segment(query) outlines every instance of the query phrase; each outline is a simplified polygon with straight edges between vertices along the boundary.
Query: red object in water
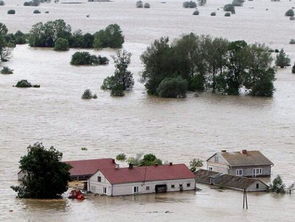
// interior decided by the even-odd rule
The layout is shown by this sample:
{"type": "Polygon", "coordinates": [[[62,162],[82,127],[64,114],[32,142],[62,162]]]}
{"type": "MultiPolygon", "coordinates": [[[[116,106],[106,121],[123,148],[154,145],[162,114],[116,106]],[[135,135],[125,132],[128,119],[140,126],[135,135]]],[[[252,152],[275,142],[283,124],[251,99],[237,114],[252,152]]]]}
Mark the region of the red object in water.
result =
{"type": "Polygon", "coordinates": [[[73,199],[84,200],[85,198],[81,191],[79,190],[72,190],[70,193],[69,197],[67,198],[73,199]]]}

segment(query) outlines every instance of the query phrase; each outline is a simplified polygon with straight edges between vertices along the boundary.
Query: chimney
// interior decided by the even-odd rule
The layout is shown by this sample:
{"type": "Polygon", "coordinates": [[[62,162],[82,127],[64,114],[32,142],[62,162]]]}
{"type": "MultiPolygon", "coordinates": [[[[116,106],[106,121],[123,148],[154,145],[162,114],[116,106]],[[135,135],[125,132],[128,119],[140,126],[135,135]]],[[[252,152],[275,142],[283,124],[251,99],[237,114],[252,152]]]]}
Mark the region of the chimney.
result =
{"type": "Polygon", "coordinates": [[[221,152],[228,152],[225,150],[221,150],[221,152]]]}
{"type": "Polygon", "coordinates": [[[129,163],[129,167],[127,168],[132,169],[133,169],[133,164],[129,163]]]}
{"type": "Polygon", "coordinates": [[[171,162],[168,164],[171,166],[174,164],[171,162]]]}
{"type": "Polygon", "coordinates": [[[242,150],[242,154],[247,154],[247,150],[243,149],[245,150],[242,150]]]}

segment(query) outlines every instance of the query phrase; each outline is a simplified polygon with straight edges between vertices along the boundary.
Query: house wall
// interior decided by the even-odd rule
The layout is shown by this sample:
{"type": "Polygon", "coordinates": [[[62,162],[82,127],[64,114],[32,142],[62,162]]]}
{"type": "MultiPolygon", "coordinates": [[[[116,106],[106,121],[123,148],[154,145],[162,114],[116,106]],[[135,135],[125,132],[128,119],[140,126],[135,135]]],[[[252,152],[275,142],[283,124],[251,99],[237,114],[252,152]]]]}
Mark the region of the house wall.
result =
{"type": "Polygon", "coordinates": [[[220,153],[216,153],[216,154],[212,156],[212,157],[207,160],[207,170],[210,170],[210,168],[212,168],[211,170],[216,172],[225,173],[223,174],[228,174],[229,172],[229,168],[228,164],[225,159],[224,159],[220,153]]]}
{"type": "Polygon", "coordinates": [[[252,166],[248,167],[231,167],[229,170],[228,174],[232,175],[236,175],[236,170],[239,169],[243,169],[243,176],[250,177],[254,176],[252,172],[253,172],[253,169],[260,168],[262,169],[262,174],[260,175],[256,175],[256,177],[270,176],[271,174],[271,166],[252,166]]]}
{"type": "Polygon", "coordinates": [[[134,186],[138,187],[138,194],[156,193],[155,192],[155,186],[158,185],[162,185],[166,184],[167,186],[167,192],[180,191],[180,184],[184,185],[183,186],[183,191],[190,190],[194,190],[196,186],[195,179],[170,180],[158,181],[142,182],[134,183],[116,184],[112,185],[104,176],[99,170],[98,172],[93,175],[87,182],[87,190],[93,193],[100,194],[104,194],[109,196],[130,195],[134,194],[134,186]],[[101,178],[101,182],[98,182],[97,177],[100,176],[101,178]],[[103,188],[106,188],[106,193],[103,192],[103,188]],[[187,184],[189,183],[191,184],[188,188],[187,184]],[[146,186],[149,186],[149,190],[147,190],[146,186]],[[172,188],[172,185],[174,185],[174,188],[172,188]]]}
{"type": "Polygon", "coordinates": [[[268,186],[260,181],[257,181],[255,182],[247,188],[247,191],[252,192],[259,192],[266,191],[268,188],[268,186]],[[257,185],[258,183],[259,187],[257,188],[256,184],[257,185]]]}

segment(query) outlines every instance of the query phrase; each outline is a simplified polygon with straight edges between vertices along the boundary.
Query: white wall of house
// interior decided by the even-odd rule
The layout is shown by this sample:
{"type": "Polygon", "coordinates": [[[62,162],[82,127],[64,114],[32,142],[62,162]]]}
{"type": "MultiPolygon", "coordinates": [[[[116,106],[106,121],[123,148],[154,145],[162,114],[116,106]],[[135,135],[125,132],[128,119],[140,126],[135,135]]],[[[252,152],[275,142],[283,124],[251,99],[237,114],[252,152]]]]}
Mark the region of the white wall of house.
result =
{"type": "Polygon", "coordinates": [[[216,154],[212,156],[212,157],[207,160],[207,170],[209,170],[226,174],[230,173],[229,172],[229,167],[227,162],[220,153],[216,153],[216,154]]]}
{"type": "Polygon", "coordinates": [[[90,192],[103,195],[114,196],[125,195],[142,194],[155,193],[156,191],[155,189],[156,185],[167,185],[167,192],[181,191],[181,184],[182,186],[182,190],[185,191],[190,190],[194,190],[196,186],[195,179],[190,179],[170,180],[156,181],[140,182],[132,183],[116,184],[112,185],[104,176],[100,171],[96,172],[88,181],[87,187],[90,192]],[[100,177],[101,182],[98,182],[98,177],[100,177]]]}
{"type": "Polygon", "coordinates": [[[266,191],[268,187],[268,186],[260,181],[257,181],[255,182],[247,188],[247,191],[252,192],[266,191]]]}

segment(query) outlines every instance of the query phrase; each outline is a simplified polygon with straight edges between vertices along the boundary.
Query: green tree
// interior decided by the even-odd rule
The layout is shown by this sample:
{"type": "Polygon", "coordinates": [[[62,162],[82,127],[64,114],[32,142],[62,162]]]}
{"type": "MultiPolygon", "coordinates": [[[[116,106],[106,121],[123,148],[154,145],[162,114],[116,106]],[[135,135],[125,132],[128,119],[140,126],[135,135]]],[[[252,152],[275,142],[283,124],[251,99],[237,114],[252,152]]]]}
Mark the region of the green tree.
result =
{"type": "Polygon", "coordinates": [[[270,184],[269,189],[269,191],[277,193],[284,193],[286,192],[285,187],[286,187],[281,178],[280,175],[276,175],[278,176],[273,180],[272,184],[270,184]]]}
{"type": "Polygon", "coordinates": [[[195,159],[194,157],[194,159],[190,161],[189,166],[190,164],[190,170],[193,172],[195,172],[197,168],[204,166],[203,165],[203,161],[199,159],[195,159]]]}
{"type": "Polygon", "coordinates": [[[126,159],[127,159],[125,154],[123,153],[121,153],[116,156],[116,160],[121,161],[126,161],[126,159]]]}
{"type": "Polygon", "coordinates": [[[186,95],[188,84],[186,79],[185,81],[182,77],[178,76],[179,77],[170,78],[166,78],[162,80],[157,89],[157,93],[160,97],[171,98],[182,98],[186,97],[186,95]]]}
{"type": "Polygon", "coordinates": [[[62,38],[58,38],[55,42],[54,46],[54,50],[57,51],[65,51],[69,50],[69,43],[67,39],[62,38]]]}
{"type": "Polygon", "coordinates": [[[158,165],[162,165],[162,160],[158,159],[154,154],[150,153],[149,154],[145,154],[143,158],[140,160],[139,165],[140,166],[145,166],[158,165]]]}
{"type": "Polygon", "coordinates": [[[276,61],[275,62],[276,66],[280,66],[278,67],[283,68],[287,66],[290,66],[290,59],[286,54],[282,48],[279,53],[276,57],[276,61]]]}
{"type": "Polygon", "coordinates": [[[20,168],[25,174],[24,178],[21,185],[17,186],[13,186],[12,189],[18,193],[18,197],[23,198],[57,198],[61,196],[68,188],[68,182],[70,179],[70,175],[69,171],[71,167],[68,164],[61,162],[62,157],[62,153],[57,150],[53,147],[47,149],[40,143],[35,143],[34,145],[28,147],[28,153],[20,159],[20,168]]]}
{"type": "Polygon", "coordinates": [[[230,13],[235,14],[235,6],[232,4],[226,4],[225,6],[224,4],[224,9],[223,7],[224,11],[228,12],[232,12],[230,13]]]}
{"type": "Polygon", "coordinates": [[[104,29],[99,31],[94,34],[93,47],[98,49],[103,48],[108,48],[106,47],[113,48],[121,48],[124,42],[124,37],[122,34],[122,32],[120,26],[116,24],[111,24],[104,29]]]}
{"type": "Polygon", "coordinates": [[[88,52],[83,51],[85,52],[77,52],[72,55],[71,64],[74,65],[104,65],[108,64],[109,60],[105,57],[98,56],[92,55],[88,52]]]}

